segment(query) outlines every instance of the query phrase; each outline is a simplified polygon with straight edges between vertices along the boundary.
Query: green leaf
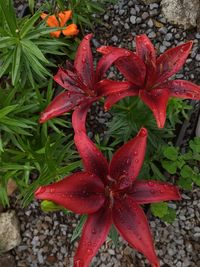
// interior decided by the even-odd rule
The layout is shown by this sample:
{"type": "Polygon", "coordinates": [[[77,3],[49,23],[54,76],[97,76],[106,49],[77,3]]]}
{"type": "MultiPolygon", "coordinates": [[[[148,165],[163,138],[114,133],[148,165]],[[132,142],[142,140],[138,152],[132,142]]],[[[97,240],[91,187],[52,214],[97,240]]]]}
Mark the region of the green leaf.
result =
{"type": "MultiPolygon", "coordinates": [[[[47,212],[52,212],[56,211],[67,210],[62,206],[58,205],[52,201],[47,200],[43,200],[41,203],[41,207],[42,211],[47,212]]],[[[70,211],[67,212],[70,213],[70,211]]]]}
{"type": "Polygon", "coordinates": [[[164,149],[163,153],[166,158],[173,161],[176,161],[178,156],[178,152],[177,148],[176,148],[172,146],[170,147],[168,147],[164,148],[164,149]]]}
{"type": "Polygon", "coordinates": [[[194,153],[200,153],[200,137],[195,137],[194,139],[189,142],[189,145],[191,149],[192,149],[194,153]]]}
{"type": "Polygon", "coordinates": [[[6,106],[5,108],[0,109],[0,120],[2,118],[11,112],[15,110],[18,106],[19,105],[14,105],[10,106],[6,106]]]}
{"type": "Polygon", "coordinates": [[[184,165],[186,166],[182,166],[184,167],[182,168],[180,173],[183,178],[191,178],[192,177],[194,172],[193,172],[192,168],[188,165],[184,165]]]}
{"type": "Polygon", "coordinates": [[[1,37],[0,40],[0,49],[5,48],[7,48],[15,44],[16,44],[18,39],[14,37],[1,37]]]}
{"type": "Polygon", "coordinates": [[[5,55],[3,55],[5,56],[0,59],[4,62],[2,63],[4,64],[0,65],[0,78],[2,77],[7,70],[12,61],[13,57],[13,50],[11,50],[5,55]]]}
{"type": "Polygon", "coordinates": [[[71,242],[75,241],[80,235],[84,224],[86,221],[87,217],[86,215],[82,215],[80,220],[73,233],[71,240],[71,242]]]}
{"type": "Polygon", "coordinates": [[[12,84],[14,85],[18,82],[17,78],[19,77],[20,69],[21,53],[22,49],[21,51],[21,45],[19,44],[15,47],[13,56],[12,69],[12,84]]]}
{"type": "Polygon", "coordinates": [[[182,187],[183,189],[187,190],[191,190],[192,188],[192,179],[190,178],[185,178],[181,177],[178,182],[178,185],[182,187]]]}
{"type": "Polygon", "coordinates": [[[28,0],[29,8],[32,14],[34,13],[35,0],[28,0]]]}
{"type": "Polygon", "coordinates": [[[197,186],[200,186],[200,174],[196,173],[194,173],[192,177],[192,179],[197,186]]]}
{"type": "Polygon", "coordinates": [[[171,224],[175,221],[176,217],[176,211],[172,208],[169,207],[168,210],[167,214],[162,217],[162,220],[170,224],[171,224]]]}
{"type": "Polygon", "coordinates": [[[151,208],[150,206],[151,212],[152,212],[154,216],[156,216],[160,218],[164,217],[168,212],[168,207],[167,203],[163,202],[159,202],[161,203],[155,203],[151,204],[151,208]]]}
{"type": "Polygon", "coordinates": [[[33,26],[38,19],[39,19],[40,15],[40,13],[38,12],[36,13],[32,16],[33,17],[27,19],[20,31],[20,35],[21,39],[23,39],[33,26]]]}
{"type": "Polygon", "coordinates": [[[113,224],[112,227],[111,227],[109,235],[114,244],[115,247],[117,247],[119,239],[119,236],[117,231],[115,227],[114,226],[113,224]]]}
{"type": "Polygon", "coordinates": [[[17,22],[14,7],[13,1],[11,0],[0,0],[0,7],[2,11],[8,26],[11,33],[15,36],[18,34],[16,34],[17,26],[17,22]]]}
{"type": "Polygon", "coordinates": [[[161,161],[161,163],[164,169],[171,174],[175,174],[177,171],[177,162],[167,161],[168,160],[165,160],[161,161]]]}
{"type": "Polygon", "coordinates": [[[35,56],[36,57],[40,60],[44,62],[45,63],[49,63],[49,62],[44,56],[40,49],[31,41],[27,40],[22,40],[21,43],[27,52],[28,54],[28,52],[35,56]]]}
{"type": "Polygon", "coordinates": [[[150,165],[155,177],[156,178],[160,180],[161,180],[165,181],[165,177],[160,171],[157,167],[153,162],[150,162],[150,165]]]}

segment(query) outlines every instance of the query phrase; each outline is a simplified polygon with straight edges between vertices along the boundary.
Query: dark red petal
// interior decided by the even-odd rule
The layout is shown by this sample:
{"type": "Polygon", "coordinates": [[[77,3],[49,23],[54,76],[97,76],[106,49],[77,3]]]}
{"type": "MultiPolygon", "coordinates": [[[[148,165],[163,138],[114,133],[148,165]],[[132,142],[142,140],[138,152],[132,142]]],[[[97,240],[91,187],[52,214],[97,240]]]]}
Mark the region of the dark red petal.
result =
{"type": "Polygon", "coordinates": [[[54,80],[61,86],[69,91],[79,93],[83,92],[84,86],[81,81],[80,78],[75,71],[73,72],[70,70],[62,68],[59,68],[58,72],[57,73],[54,77],[54,80]]]}
{"type": "Polygon", "coordinates": [[[171,80],[173,81],[169,81],[166,83],[162,85],[166,87],[170,90],[170,96],[176,97],[178,98],[189,99],[200,100],[200,86],[188,81],[184,80],[171,80]]]}
{"type": "Polygon", "coordinates": [[[166,117],[166,110],[168,101],[170,94],[169,90],[166,88],[162,88],[164,89],[152,89],[151,91],[141,90],[140,91],[140,97],[145,103],[152,111],[155,117],[157,124],[158,128],[163,128],[165,123],[166,117]]]}
{"type": "Polygon", "coordinates": [[[181,198],[179,191],[177,187],[169,184],[167,183],[156,181],[150,180],[152,181],[137,181],[134,183],[130,193],[129,194],[132,198],[133,200],[139,204],[143,204],[154,203],[162,201],[175,200],[180,200],[181,198]]]}
{"type": "Polygon", "coordinates": [[[146,129],[145,128],[141,128],[139,132],[136,137],[135,137],[116,151],[110,163],[109,169],[109,173],[112,178],[118,180],[122,180],[125,176],[128,180],[127,181],[129,184],[133,182],[137,177],[140,171],[145,156],[147,137],[148,134],[146,129]]]}
{"type": "Polygon", "coordinates": [[[114,94],[121,92],[122,92],[129,89],[131,86],[132,85],[128,82],[108,80],[106,79],[104,80],[102,80],[96,84],[95,88],[96,88],[97,95],[102,96],[104,96],[112,94],[116,95],[114,94]]]}
{"type": "Polygon", "coordinates": [[[83,228],[82,234],[77,251],[74,258],[74,267],[88,267],[92,259],[96,254],[101,246],[104,242],[111,226],[112,222],[111,216],[111,212],[109,208],[103,208],[94,214],[89,215],[89,216],[83,228]]]}
{"type": "Polygon", "coordinates": [[[101,152],[89,138],[85,132],[80,132],[75,134],[74,139],[75,144],[83,161],[83,166],[84,164],[85,171],[96,174],[98,176],[104,181],[106,181],[106,177],[108,173],[108,164],[106,159],[101,152]]]}
{"type": "Polygon", "coordinates": [[[139,206],[139,205],[127,197],[122,201],[117,199],[114,203],[113,212],[113,221],[117,229],[122,237],[133,247],[146,256],[153,267],[160,267],[158,260],[157,256],[156,256],[149,226],[145,215],[143,211],[139,206]]]}
{"type": "Polygon", "coordinates": [[[178,46],[174,48],[172,48],[168,50],[160,56],[157,60],[157,77],[156,84],[162,83],[163,82],[174,74],[178,72],[182,67],[186,60],[189,54],[192,47],[193,42],[191,41],[190,41],[186,43],[178,46]]]}
{"type": "MultiPolygon", "coordinates": [[[[116,62],[119,58],[123,57],[127,58],[131,53],[131,52],[125,49],[118,48],[114,47],[110,47],[107,51],[109,52],[107,53],[105,53],[99,61],[96,68],[96,80],[97,82],[101,80],[106,72],[110,67],[112,64],[116,62]]],[[[98,51],[101,52],[101,48],[99,48],[98,51]]]]}
{"type": "Polygon", "coordinates": [[[100,178],[94,174],[83,172],[79,172],[66,177],[60,181],[53,184],[47,186],[43,186],[39,187],[34,196],[38,199],[42,199],[54,201],[56,204],[61,205],[70,210],[76,213],[82,214],[87,213],[93,213],[100,209],[104,203],[105,199],[104,194],[104,186],[100,178]]]}
{"type": "Polygon", "coordinates": [[[113,62],[126,79],[132,83],[135,84],[142,86],[143,85],[146,73],[146,69],[145,65],[141,59],[134,53],[128,50],[121,48],[106,46],[104,46],[97,49],[100,52],[105,55],[111,56],[117,54],[126,55],[126,57],[116,58],[113,62]]]}
{"type": "Polygon", "coordinates": [[[124,98],[130,96],[135,96],[139,94],[139,91],[136,86],[135,89],[132,87],[133,88],[125,91],[110,95],[106,98],[104,106],[105,110],[109,110],[115,103],[124,98]]]}
{"type": "Polygon", "coordinates": [[[86,100],[77,107],[75,109],[72,115],[72,125],[75,133],[79,133],[83,131],[85,134],[86,132],[86,126],[85,128],[87,113],[88,111],[91,106],[92,103],[98,100],[98,97],[90,98],[89,97],[84,99],[86,100]]]}
{"type": "Polygon", "coordinates": [[[141,58],[144,63],[145,63],[147,71],[146,75],[146,79],[145,83],[147,88],[152,85],[152,84],[156,77],[156,52],[152,43],[148,37],[144,34],[141,35],[137,36],[136,37],[136,51],[137,55],[141,58]]]}
{"type": "Polygon", "coordinates": [[[93,36],[92,34],[87,34],[81,42],[78,48],[75,59],[74,64],[75,68],[81,76],[83,80],[85,85],[89,87],[90,90],[93,90],[94,81],[94,77],[93,58],[92,53],[90,45],[90,41],[93,36]]]}
{"type": "Polygon", "coordinates": [[[46,122],[46,121],[55,117],[63,114],[70,111],[76,106],[78,105],[84,100],[85,96],[82,94],[67,92],[62,92],[62,93],[55,97],[53,100],[42,113],[39,122],[42,123],[46,122]]]}

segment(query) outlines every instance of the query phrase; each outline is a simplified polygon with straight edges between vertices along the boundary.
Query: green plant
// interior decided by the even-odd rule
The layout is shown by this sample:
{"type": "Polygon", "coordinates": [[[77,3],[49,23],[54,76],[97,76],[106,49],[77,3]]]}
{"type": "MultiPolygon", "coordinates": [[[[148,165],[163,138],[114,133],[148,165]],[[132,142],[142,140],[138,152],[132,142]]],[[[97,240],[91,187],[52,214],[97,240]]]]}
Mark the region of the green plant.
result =
{"type": "Polygon", "coordinates": [[[32,16],[29,15],[23,18],[17,18],[15,12],[13,5],[12,0],[4,1],[0,0],[0,49],[1,62],[0,63],[0,79],[5,73],[10,76],[13,85],[17,85],[17,83],[26,84],[27,80],[33,87],[35,82],[39,82],[44,81],[47,76],[51,76],[51,72],[46,68],[54,66],[53,62],[47,60],[46,56],[47,54],[64,55],[64,48],[71,45],[69,43],[54,39],[50,39],[49,33],[59,28],[47,28],[44,22],[39,22],[40,12],[39,10],[32,16]]]}
{"type": "Polygon", "coordinates": [[[198,167],[200,159],[200,139],[199,137],[195,137],[194,139],[189,141],[189,149],[184,153],[181,152],[179,148],[172,146],[173,145],[164,147],[163,151],[163,155],[164,157],[161,162],[163,167],[166,171],[174,176],[175,181],[177,181],[178,185],[185,189],[191,190],[193,183],[200,187],[200,172],[198,167]]]}

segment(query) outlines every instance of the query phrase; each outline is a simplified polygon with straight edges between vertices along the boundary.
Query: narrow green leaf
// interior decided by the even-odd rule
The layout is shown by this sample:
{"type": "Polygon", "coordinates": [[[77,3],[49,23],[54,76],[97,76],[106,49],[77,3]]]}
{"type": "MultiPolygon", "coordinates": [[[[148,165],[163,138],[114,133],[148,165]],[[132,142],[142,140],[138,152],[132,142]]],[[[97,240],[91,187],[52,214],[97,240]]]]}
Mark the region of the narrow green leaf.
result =
{"type": "Polygon", "coordinates": [[[0,109],[0,118],[2,118],[17,108],[18,105],[14,105],[10,106],[6,106],[5,108],[0,109]]]}
{"type": "Polygon", "coordinates": [[[82,215],[81,219],[80,220],[73,233],[71,240],[71,242],[75,241],[80,235],[84,224],[86,221],[87,217],[86,215],[82,215]]]}
{"type": "Polygon", "coordinates": [[[20,35],[21,39],[23,39],[33,26],[38,19],[39,19],[40,15],[40,13],[38,12],[36,13],[32,16],[33,17],[27,19],[27,20],[24,24],[20,31],[20,35]]]}
{"type": "Polygon", "coordinates": [[[0,59],[4,62],[2,63],[4,64],[0,65],[0,78],[2,77],[7,70],[12,61],[13,55],[13,50],[10,50],[7,54],[3,55],[5,56],[0,59]]]}
{"type": "Polygon", "coordinates": [[[15,47],[13,56],[12,69],[12,84],[15,85],[16,85],[17,81],[17,77],[19,76],[20,71],[21,67],[20,69],[21,55],[21,47],[20,43],[15,47]]]}
{"type": "Polygon", "coordinates": [[[13,4],[12,0],[6,0],[8,1],[2,0],[0,0],[0,7],[4,16],[10,31],[13,35],[13,36],[17,36],[17,31],[16,33],[17,27],[17,22],[14,8],[14,4],[13,4]]]}
{"type": "Polygon", "coordinates": [[[0,40],[0,49],[5,48],[7,48],[13,45],[17,42],[17,38],[13,37],[6,36],[8,37],[1,37],[0,40]]]}

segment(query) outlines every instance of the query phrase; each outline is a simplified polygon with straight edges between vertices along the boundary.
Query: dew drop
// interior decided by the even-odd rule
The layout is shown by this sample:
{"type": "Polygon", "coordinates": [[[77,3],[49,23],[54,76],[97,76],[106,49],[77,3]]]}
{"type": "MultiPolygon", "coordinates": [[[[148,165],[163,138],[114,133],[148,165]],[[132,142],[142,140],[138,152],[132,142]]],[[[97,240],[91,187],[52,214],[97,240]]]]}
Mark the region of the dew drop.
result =
{"type": "Polygon", "coordinates": [[[87,253],[88,255],[92,255],[93,254],[93,250],[91,249],[87,249],[87,253]]]}
{"type": "Polygon", "coordinates": [[[36,192],[36,196],[37,194],[41,194],[45,192],[46,192],[46,188],[41,186],[41,187],[38,188],[36,192]]]}
{"type": "Polygon", "coordinates": [[[97,232],[95,228],[92,229],[92,234],[96,234],[97,232]]]}
{"type": "Polygon", "coordinates": [[[124,51],[124,52],[126,56],[127,56],[131,55],[131,52],[127,50],[124,51]]]}
{"type": "Polygon", "coordinates": [[[126,164],[129,164],[130,163],[130,159],[127,159],[126,162],[126,164]]]}
{"type": "Polygon", "coordinates": [[[54,187],[53,189],[52,187],[50,190],[50,193],[54,193],[55,191],[54,187]]]}
{"type": "Polygon", "coordinates": [[[154,186],[153,182],[149,181],[148,184],[151,188],[152,187],[154,186]]]}
{"type": "Polygon", "coordinates": [[[86,61],[86,59],[84,57],[82,60],[82,63],[85,63],[86,61]]]}
{"type": "Polygon", "coordinates": [[[84,45],[82,49],[85,51],[87,50],[85,49],[87,49],[84,45]]]}
{"type": "Polygon", "coordinates": [[[75,267],[84,267],[83,261],[79,259],[77,260],[76,260],[74,264],[75,264],[75,267]]]}
{"type": "Polygon", "coordinates": [[[151,193],[154,194],[155,194],[155,191],[154,190],[150,190],[151,193]]]}
{"type": "Polygon", "coordinates": [[[84,38],[85,40],[89,40],[89,36],[85,36],[84,38]]]}
{"type": "Polygon", "coordinates": [[[135,159],[135,163],[138,163],[140,161],[137,159],[135,159]]]}
{"type": "Polygon", "coordinates": [[[139,152],[135,151],[133,153],[135,156],[139,154],[137,153],[139,152]]]}
{"type": "Polygon", "coordinates": [[[147,130],[144,128],[142,128],[139,133],[139,134],[141,137],[145,137],[147,134],[147,130]]]}

